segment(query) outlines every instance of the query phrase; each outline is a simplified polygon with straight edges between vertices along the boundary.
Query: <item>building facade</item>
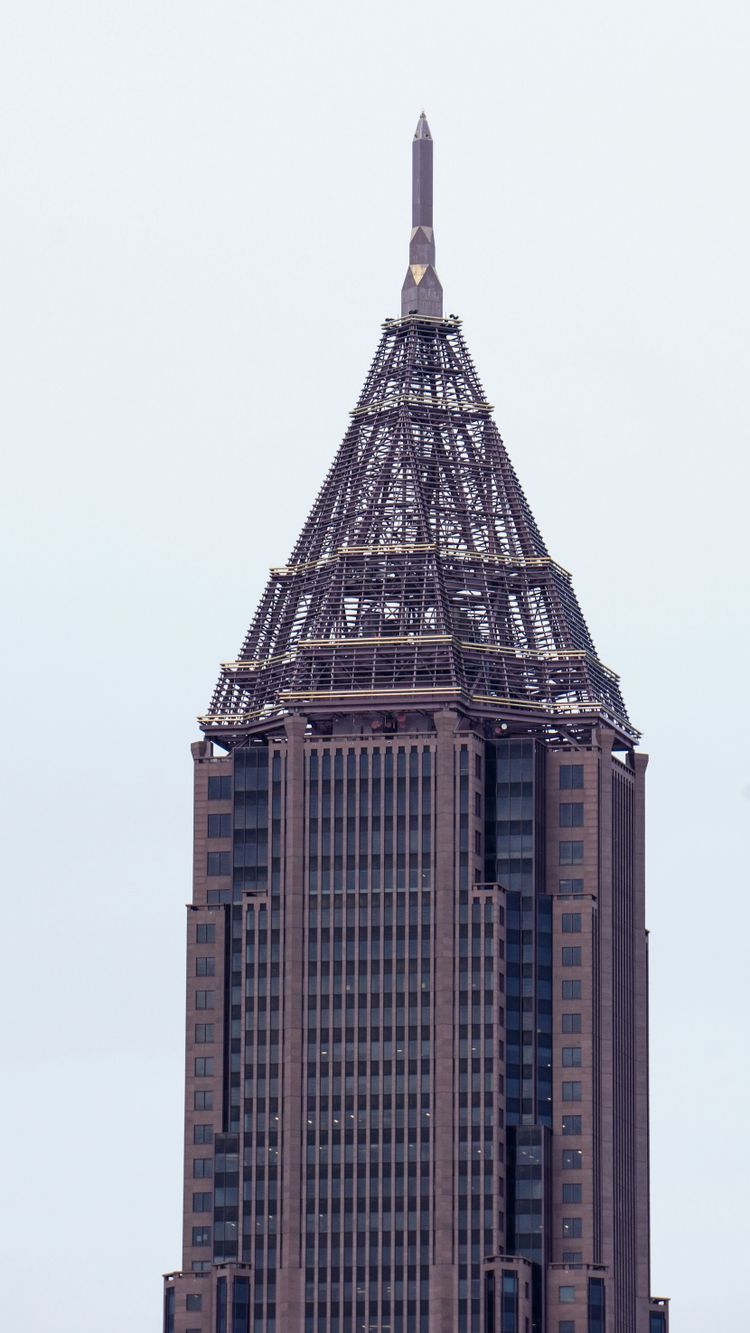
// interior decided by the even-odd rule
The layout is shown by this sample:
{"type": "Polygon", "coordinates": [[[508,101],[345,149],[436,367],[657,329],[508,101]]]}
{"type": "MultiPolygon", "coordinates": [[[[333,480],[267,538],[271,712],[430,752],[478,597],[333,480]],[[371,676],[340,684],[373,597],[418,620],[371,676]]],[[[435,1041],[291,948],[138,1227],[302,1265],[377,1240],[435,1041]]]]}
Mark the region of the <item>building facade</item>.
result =
{"type": "Polygon", "coordinates": [[[508,458],[455,316],[444,316],[434,253],[431,134],[422,115],[413,142],[413,227],[400,319],[388,320],[349,428],[287,566],[275,568],[237,660],[225,664],[194,752],[196,868],[187,925],[187,1041],[183,1266],[165,1278],[164,1333],[668,1333],[668,1304],[649,1295],[647,947],[644,910],[644,757],[614,674],[600,662],[566,571],[550,557],[508,458]]]}

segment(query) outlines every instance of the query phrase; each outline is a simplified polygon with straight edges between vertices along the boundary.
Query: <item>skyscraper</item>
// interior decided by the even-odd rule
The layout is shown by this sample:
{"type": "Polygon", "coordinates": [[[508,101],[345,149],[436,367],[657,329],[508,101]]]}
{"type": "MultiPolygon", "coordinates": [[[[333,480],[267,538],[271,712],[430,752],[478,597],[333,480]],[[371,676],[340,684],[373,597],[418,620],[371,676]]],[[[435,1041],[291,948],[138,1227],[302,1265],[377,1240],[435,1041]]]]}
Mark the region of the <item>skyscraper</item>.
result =
{"type": "Polygon", "coordinates": [[[444,316],[432,229],[432,136],[423,114],[413,141],[413,228],[400,318],[387,320],[347,432],[287,565],[274,569],[237,660],[225,663],[193,754],[195,777],[195,872],[187,925],[187,1054],[183,1269],[166,1277],[164,1333],[667,1333],[667,1303],[649,1296],[647,948],[644,914],[644,757],[615,676],[599,659],[566,571],[549,555],[498,433],[456,316],[444,316]]]}

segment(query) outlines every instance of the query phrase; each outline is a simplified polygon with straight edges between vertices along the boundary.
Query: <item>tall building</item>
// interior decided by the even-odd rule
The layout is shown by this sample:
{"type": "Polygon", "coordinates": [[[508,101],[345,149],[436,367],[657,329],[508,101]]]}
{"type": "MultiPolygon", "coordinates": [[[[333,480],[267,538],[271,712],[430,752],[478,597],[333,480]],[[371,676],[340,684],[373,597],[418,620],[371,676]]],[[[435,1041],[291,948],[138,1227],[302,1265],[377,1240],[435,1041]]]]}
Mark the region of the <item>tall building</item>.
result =
{"type": "Polygon", "coordinates": [[[667,1333],[667,1302],[649,1297],[647,945],[644,915],[644,757],[614,674],[598,656],[566,571],[549,555],[500,438],[456,315],[444,315],[432,230],[432,136],[423,114],[413,141],[413,228],[400,319],[388,319],[346,434],[287,565],[274,569],[237,660],[225,663],[194,753],[196,870],[187,920],[187,1051],[183,1268],[165,1279],[164,1333],[667,1333]]]}

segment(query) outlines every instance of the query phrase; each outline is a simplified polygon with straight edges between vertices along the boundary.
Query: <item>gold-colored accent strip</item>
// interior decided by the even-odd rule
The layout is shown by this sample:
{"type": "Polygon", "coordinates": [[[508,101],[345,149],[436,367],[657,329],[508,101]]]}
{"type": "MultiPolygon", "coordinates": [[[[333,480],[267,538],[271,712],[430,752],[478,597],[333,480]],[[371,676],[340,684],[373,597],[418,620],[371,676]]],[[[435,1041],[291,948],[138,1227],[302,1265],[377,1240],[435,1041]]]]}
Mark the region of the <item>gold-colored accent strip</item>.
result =
{"type": "Polygon", "coordinates": [[[265,660],[237,661],[221,663],[221,669],[229,673],[251,672],[295,662],[301,650],[328,649],[340,648],[351,651],[363,648],[376,648],[380,646],[428,647],[456,643],[462,651],[510,658],[522,662],[560,662],[588,660],[614,681],[619,681],[619,676],[586,650],[543,650],[525,649],[457,640],[453,636],[445,634],[428,635],[376,636],[370,637],[299,640],[295,651],[265,660]]]}
{"type": "Polygon", "coordinates": [[[417,647],[421,645],[444,644],[453,642],[453,636],[447,634],[421,635],[407,635],[397,636],[380,636],[349,638],[299,640],[298,648],[350,648],[378,646],[382,644],[392,646],[401,645],[417,647]]]}
{"type": "Polygon", "coordinates": [[[312,571],[349,555],[377,555],[400,554],[406,555],[437,552],[442,560],[451,560],[465,562],[475,562],[519,569],[529,568],[533,569],[548,567],[555,570],[568,580],[571,576],[570,572],[549,557],[527,557],[515,555],[509,556],[486,552],[457,550],[438,548],[435,543],[404,543],[379,545],[345,546],[316,560],[293,565],[271,567],[270,573],[278,578],[312,571]]]}
{"type": "Polygon", "coordinates": [[[442,687],[425,686],[421,688],[410,688],[406,689],[396,688],[376,688],[365,690],[319,691],[282,691],[279,695],[280,699],[285,701],[313,699],[366,698],[395,697],[420,697],[449,694],[454,695],[459,695],[463,692],[458,686],[442,687]]]}
{"type": "Polygon", "coordinates": [[[387,329],[412,323],[424,323],[436,326],[445,325],[456,327],[462,325],[462,319],[457,316],[443,316],[439,317],[420,315],[410,315],[390,318],[385,320],[381,327],[387,329]]]}
{"type": "Polygon", "coordinates": [[[472,402],[466,402],[444,397],[427,396],[408,393],[399,393],[351,410],[349,415],[354,418],[394,409],[404,405],[412,405],[429,409],[467,415],[474,414],[486,415],[493,411],[493,405],[483,400],[472,402]]]}

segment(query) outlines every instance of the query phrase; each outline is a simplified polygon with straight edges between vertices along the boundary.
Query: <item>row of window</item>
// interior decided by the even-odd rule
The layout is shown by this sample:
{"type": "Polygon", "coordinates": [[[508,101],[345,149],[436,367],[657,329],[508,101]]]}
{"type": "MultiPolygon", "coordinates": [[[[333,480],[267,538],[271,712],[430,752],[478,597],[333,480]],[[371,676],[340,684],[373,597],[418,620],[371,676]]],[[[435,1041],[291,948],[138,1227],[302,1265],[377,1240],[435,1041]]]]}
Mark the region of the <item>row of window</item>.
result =
{"type": "MultiPolygon", "coordinates": [[[[562,764],[559,770],[559,784],[561,790],[576,789],[584,789],[584,767],[580,764],[562,764]]],[[[208,800],[224,800],[231,799],[232,791],[231,775],[208,776],[208,800]]],[[[481,759],[475,755],[476,775],[481,777],[481,759]]]]}
{"type": "MultiPolygon", "coordinates": [[[[232,873],[232,852],[228,851],[216,851],[207,853],[206,873],[210,877],[227,876],[232,873]]],[[[584,863],[584,845],[582,841],[559,841],[559,864],[563,865],[584,863]]],[[[478,856],[481,852],[481,835],[475,831],[475,852],[478,856]]],[[[561,892],[575,892],[575,889],[565,890],[561,882],[561,892]]]]}

